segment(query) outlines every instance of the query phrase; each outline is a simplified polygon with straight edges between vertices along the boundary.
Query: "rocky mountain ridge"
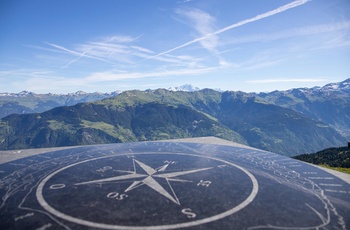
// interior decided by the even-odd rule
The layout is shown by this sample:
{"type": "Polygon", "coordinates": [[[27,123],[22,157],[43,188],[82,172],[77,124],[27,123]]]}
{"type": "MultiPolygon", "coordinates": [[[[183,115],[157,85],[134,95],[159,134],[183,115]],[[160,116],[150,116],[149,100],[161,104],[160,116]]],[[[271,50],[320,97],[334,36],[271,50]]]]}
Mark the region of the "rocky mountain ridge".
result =
{"type": "MultiPolygon", "coordinates": [[[[42,101],[36,107],[47,108],[45,112],[18,115],[14,114],[0,119],[0,149],[36,148],[45,147],[122,142],[206,136],[214,136],[249,145],[254,147],[289,156],[306,153],[315,152],[329,147],[342,146],[350,139],[350,95],[349,86],[350,78],[342,82],[329,84],[322,87],[292,89],[287,91],[276,91],[269,93],[248,93],[237,91],[220,92],[212,89],[194,90],[196,88],[187,86],[187,91],[161,89],[140,91],[134,90],[120,92],[116,96],[77,104],[78,100],[71,100],[74,106],[58,106],[50,110],[54,102],[42,101]]],[[[79,91],[74,97],[85,96],[90,95],[79,91]]]]}
{"type": "MultiPolygon", "coordinates": [[[[74,106],[58,107],[42,113],[38,113],[8,116],[0,120],[0,149],[33,148],[74,145],[108,143],[193,137],[206,136],[214,136],[289,156],[294,155],[313,152],[329,147],[343,145],[347,139],[327,123],[287,107],[297,104],[307,104],[312,100],[304,95],[295,102],[295,95],[289,94],[287,100],[274,95],[262,96],[257,94],[240,92],[220,92],[209,89],[191,92],[177,91],[171,91],[164,89],[142,91],[136,90],[122,92],[116,96],[93,102],[85,103],[80,103],[74,106]],[[286,101],[285,106],[276,105],[282,101],[286,101]]],[[[336,122],[344,121],[347,115],[340,111],[338,118],[332,118],[336,122]]],[[[348,109],[345,105],[339,109],[348,109]]],[[[327,98],[326,102],[333,101],[327,98]]]]}
{"type": "MultiPolygon", "coordinates": [[[[63,106],[69,106],[85,102],[90,102],[105,99],[103,98],[113,97],[123,92],[122,90],[118,90],[108,93],[103,93],[99,92],[89,93],[82,91],[78,91],[74,93],[62,94],[49,93],[45,94],[39,94],[32,92],[27,91],[23,91],[18,93],[5,93],[7,92],[0,93],[0,118],[4,117],[11,114],[25,114],[30,113],[43,112],[56,107],[63,106]]],[[[192,92],[200,90],[198,87],[195,87],[190,84],[186,84],[181,86],[168,88],[169,91],[177,91],[192,92]]]]}

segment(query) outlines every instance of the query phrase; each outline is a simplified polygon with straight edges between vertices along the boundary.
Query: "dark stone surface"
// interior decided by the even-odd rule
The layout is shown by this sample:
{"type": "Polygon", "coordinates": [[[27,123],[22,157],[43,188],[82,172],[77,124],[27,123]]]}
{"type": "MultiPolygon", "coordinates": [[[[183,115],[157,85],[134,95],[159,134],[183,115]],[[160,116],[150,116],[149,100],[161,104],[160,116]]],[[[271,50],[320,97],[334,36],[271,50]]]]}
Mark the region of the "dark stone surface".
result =
{"type": "Polygon", "coordinates": [[[305,163],[275,154],[245,147],[185,142],[141,142],[133,143],[87,146],[54,151],[9,162],[0,165],[0,229],[184,229],[347,229],[350,225],[350,184],[323,170],[305,163]]]}

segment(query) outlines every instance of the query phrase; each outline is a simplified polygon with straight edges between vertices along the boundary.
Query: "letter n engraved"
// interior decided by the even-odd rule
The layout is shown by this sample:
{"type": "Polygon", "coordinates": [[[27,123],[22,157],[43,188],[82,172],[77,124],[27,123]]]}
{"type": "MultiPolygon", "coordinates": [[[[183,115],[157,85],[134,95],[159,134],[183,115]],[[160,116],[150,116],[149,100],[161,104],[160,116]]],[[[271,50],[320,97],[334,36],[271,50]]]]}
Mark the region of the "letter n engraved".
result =
{"type": "Polygon", "coordinates": [[[200,182],[196,185],[198,186],[202,186],[209,187],[210,186],[212,182],[210,181],[206,181],[200,180],[200,182]]]}

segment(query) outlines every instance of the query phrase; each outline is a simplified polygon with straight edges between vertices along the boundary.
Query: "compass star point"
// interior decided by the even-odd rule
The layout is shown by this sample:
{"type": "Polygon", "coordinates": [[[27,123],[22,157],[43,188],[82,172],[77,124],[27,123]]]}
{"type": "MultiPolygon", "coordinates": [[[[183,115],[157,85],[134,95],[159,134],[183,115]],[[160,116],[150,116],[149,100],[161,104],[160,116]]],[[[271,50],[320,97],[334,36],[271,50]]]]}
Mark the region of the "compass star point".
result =
{"type": "Polygon", "coordinates": [[[156,173],[157,171],[151,167],[135,159],[134,160],[148,175],[152,175],[156,173]]]}
{"type": "Polygon", "coordinates": [[[180,205],[180,202],[175,193],[169,181],[182,182],[189,182],[191,181],[176,178],[176,177],[212,169],[212,167],[196,169],[189,170],[185,171],[171,172],[164,172],[169,165],[169,164],[162,166],[157,170],[146,164],[140,161],[133,158],[133,162],[140,166],[146,173],[146,174],[137,173],[135,167],[133,172],[126,171],[128,174],[106,178],[88,181],[77,183],[74,185],[83,185],[99,183],[104,183],[120,181],[141,178],[145,178],[142,180],[134,180],[130,186],[126,188],[124,192],[128,192],[141,186],[146,185],[152,189],[168,199],[178,205],[180,205]],[[169,193],[160,183],[155,180],[155,178],[159,178],[164,179],[167,183],[172,194],[169,193]]]}

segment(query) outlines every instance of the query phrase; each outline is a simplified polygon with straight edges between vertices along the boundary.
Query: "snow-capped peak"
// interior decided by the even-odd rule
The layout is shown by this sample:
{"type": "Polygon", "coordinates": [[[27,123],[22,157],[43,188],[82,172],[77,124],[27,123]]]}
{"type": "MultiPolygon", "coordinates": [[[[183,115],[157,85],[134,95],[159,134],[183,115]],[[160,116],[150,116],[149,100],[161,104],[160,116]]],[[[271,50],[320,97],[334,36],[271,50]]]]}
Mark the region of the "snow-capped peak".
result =
{"type": "Polygon", "coordinates": [[[89,94],[83,91],[80,90],[76,92],[73,94],[78,95],[84,95],[89,94]]]}
{"type": "Polygon", "coordinates": [[[191,84],[186,84],[181,86],[175,87],[171,87],[167,89],[170,91],[183,91],[190,92],[199,91],[200,89],[200,88],[192,86],[191,84]]]}
{"type": "Polygon", "coordinates": [[[323,91],[334,91],[338,90],[342,91],[346,90],[344,91],[350,90],[350,78],[348,79],[347,79],[341,82],[335,83],[330,83],[324,86],[319,90],[323,91]]]}

